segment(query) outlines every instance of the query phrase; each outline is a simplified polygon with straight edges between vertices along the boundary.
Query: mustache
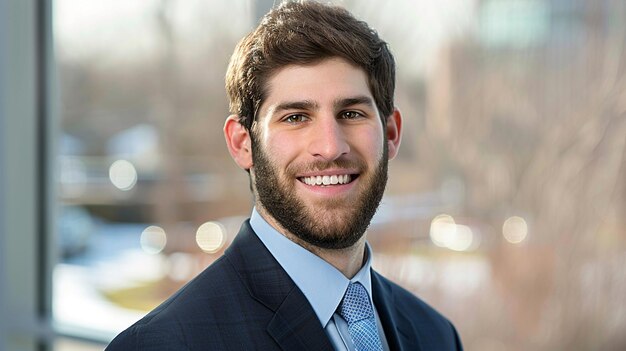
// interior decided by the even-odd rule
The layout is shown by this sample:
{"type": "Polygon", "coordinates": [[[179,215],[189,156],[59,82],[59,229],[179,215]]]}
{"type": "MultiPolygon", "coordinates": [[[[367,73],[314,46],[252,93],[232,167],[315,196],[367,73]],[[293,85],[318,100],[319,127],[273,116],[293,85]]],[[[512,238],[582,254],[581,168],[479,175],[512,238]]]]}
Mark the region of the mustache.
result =
{"type": "Polygon", "coordinates": [[[285,171],[289,175],[293,175],[301,173],[310,172],[314,172],[323,171],[329,169],[336,168],[355,169],[361,172],[367,168],[367,166],[365,162],[361,160],[337,159],[338,160],[328,161],[319,160],[304,164],[293,164],[288,166],[285,171]]]}

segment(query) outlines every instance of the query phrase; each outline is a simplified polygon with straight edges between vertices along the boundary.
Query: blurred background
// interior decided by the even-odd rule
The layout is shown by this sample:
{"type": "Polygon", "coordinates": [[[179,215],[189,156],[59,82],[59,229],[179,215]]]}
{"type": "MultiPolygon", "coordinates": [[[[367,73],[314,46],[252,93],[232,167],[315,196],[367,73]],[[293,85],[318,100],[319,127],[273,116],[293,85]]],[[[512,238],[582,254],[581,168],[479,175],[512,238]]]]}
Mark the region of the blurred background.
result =
{"type": "MultiPolygon", "coordinates": [[[[467,350],[626,350],[626,2],[619,0],[345,0],[337,2],[371,25],[390,45],[398,66],[396,103],[405,116],[403,141],[399,156],[391,162],[388,190],[368,232],[376,269],[429,302],[454,322],[467,350]]],[[[226,149],[221,129],[228,113],[223,77],[236,41],[252,30],[274,1],[233,0],[227,1],[176,0],[110,1],[56,0],[45,3],[33,22],[49,21],[34,37],[48,39],[48,54],[37,68],[48,67],[44,102],[36,105],[49,118],[37,135],[53,140],[39,149],[40,184],[46,184],[38,231],[48,236],[36,249],[48,255],[36,273],[43,291],[34,328],[39,347],[62,351],[98,349],[221,256],[252,209],[247,174],[235,166],[226,149]]],[[[9,166],[5,170],[5,222],[10,223],[13,199],[9,166]]],[[[1,147],[7,166],[19,151],[8,142],[1,147]]],[[[2,129],[7,141],[12,118],[10,109],[2,129]]],[[[12,251],[10,237],[18,233],[7,230],[4,251],[12,251]]],[[[10,293],[11,270],[0,280],[10,293]]],[[[13,335],[7,313],[2,318],[8,335],[13,335]]],[[[4,101],[10,101],[10,86],[5,83],[4,101]]]]}

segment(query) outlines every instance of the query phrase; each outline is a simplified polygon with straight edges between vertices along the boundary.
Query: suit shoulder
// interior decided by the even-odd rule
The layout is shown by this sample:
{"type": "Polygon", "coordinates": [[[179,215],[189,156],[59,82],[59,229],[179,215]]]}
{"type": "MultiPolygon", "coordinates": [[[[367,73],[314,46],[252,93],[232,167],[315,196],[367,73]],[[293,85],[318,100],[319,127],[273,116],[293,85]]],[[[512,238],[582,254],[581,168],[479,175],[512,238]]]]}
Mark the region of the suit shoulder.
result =
{"type": "Polygon", "coordinates": [[[410,313],[420,317],[420,320],[427,321],[431,326],[443,329],[454,329],[454,327],[448,319],[433,307],[423,300],[418,297],[414,294],[397,284],[377,273],[373,271],[373,273],[390,295],[395,306],[398,310],[410,313]]]}
{"type": "Polygon", "coordinates": [[[373,278],[377,280],[386,295],[386,299],[383,303],[390,303],[396,314],[396,323],[401,326],[403,333],[410,339],[419,339],[424,348],[430,350],[462,350],[462,345],[457,332],[453,324],[443,315],[427,303],[412,293],[377,273],[373,271],[373,278]]]}
{"type": "MultiPolygon", "coordinates": [[[[186,314],[202,307],[212,306],[233,293],[241,284],[236,272],[233,270],[226,257],[222,256],[211,265],[185,285],[149,314],[146,317],[153,319],[162,314],[168,314],[180,310],[184,310],[186,314]]],[[[206,313],[211,311],[202,311],[206,313]]]]}
{"type": "Polygon", "coordinates": [[[121,351],[144,350],[148,349],[157,351],[174,350],[172,349],[184,351],[188,349],[187,345],[178,337],[174,337],[165,330],[161,330],[156,328],[144,328],[144,324],[136,323],[122,332],[109,343],[104,351],[121,351]]]}
{"type": "Polygon", "coordinates": [[[228,313],[225,306],[232,306],[233,292],[241,291],[242,287],[237,275],[226,258],[223,256],[189,282],[165,301],[141,319],[118,335],[109,345],[106,350],[108,351],[144,349],[167,350],[185,350],[189,325],[217,325],[219,319],[227,317],[228,313]]]}

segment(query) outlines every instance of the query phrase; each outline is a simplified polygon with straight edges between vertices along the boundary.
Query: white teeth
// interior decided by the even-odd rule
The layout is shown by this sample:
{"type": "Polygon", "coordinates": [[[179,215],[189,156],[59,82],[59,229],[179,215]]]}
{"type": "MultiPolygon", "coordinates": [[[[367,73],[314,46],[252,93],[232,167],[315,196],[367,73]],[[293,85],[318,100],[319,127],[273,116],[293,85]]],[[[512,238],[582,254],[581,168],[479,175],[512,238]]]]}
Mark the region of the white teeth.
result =
{"type": "Polygon", "coordinates": [[[316,176],[304,177],[300,179],[306,184],[313,186],[318,186],[322,185],[324,186],[340,184],[348,184],[351,180],[351,176],[347,174],[345,175],[335,175],[327,176],[329,175],[320,176],[316,176]]]}

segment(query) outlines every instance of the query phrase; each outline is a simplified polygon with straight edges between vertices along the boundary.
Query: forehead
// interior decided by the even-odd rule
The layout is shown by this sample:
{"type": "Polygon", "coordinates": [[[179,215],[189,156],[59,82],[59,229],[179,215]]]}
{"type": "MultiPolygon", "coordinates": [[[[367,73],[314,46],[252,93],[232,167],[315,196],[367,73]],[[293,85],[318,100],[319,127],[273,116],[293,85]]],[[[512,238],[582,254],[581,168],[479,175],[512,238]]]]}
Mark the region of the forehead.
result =
{"type": "Polygon", "coordinates": [[[266,82],[264,100],[259,109],[259,115],[263,116],[271,107],[285,102],[312,101],[321,106],[345,98],[349,98],[357,96],[367,96],[373,100],[366,73],[360,68],[340,58],[330,58],[312,64],[302,65],[289,65],[282,68],[273,73],[266,82]]]}

